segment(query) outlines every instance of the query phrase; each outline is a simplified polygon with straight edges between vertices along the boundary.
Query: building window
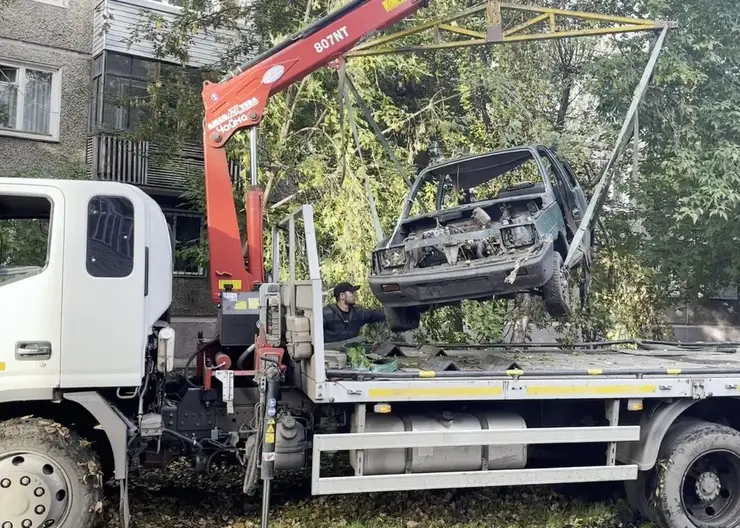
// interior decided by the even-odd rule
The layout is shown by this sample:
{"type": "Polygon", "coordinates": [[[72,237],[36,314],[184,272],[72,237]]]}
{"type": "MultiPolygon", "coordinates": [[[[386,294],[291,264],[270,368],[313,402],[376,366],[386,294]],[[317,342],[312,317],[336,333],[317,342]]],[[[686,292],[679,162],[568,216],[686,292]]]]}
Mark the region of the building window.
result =
{"type": "Polygon", "coordinates": [[[134,265],[134,207],[131,201],[127,198],[115,196],[95,196],[88,203],[87,253],[87,270],[93,277],[110,278],[119,278],[126,277],[132,273],[134,265]]]}
{"type": "Polygon", "coordinates": [[[136,127],[145,117],[145,109],[141,106],[148,96],[148,84],[156,73],[156,62],[144,59],[113,53],[106,53],[104,66],[96,67],[97,63],[102,63],[102,56],[94,62],[94,71],[99,74],[93,79],[93,95],[94,99],[93,114],[100,117],[103,129],[119,131],[133,131],[136,127]]]}
{"type": "Polygon", "coordinates": [[[174,241],[174,245],[175,255],[174,259],[173,272],[175,276],[188,277],[205,277],[205,269],[196,262],[193,253],[197,251],[203,231],[203,220],[201,216],[192,213],[170,212],[165,212],[165,216],[169,225],[174,241]]]}
{"type": "Polygon", "coordinates": [[[59,140],[59,112],[61,104],[60,75],[59,70],[46,67],[11,62],[0,59],[0,135],[11,135],[36,139],[59,140]]]}
{"type": "MultiPolygon", "coordinates": [[[[106,52],[93,59],[93,72],[91,118],[91,131],[120,132],[133,132],[147,117],[148,110],[146,103],[149,97],[149,85],[156,80],[165,81],[176,78],[181,70],[180,66],[148,59],[110,52],[106,52]]],[[[195,68],[188,68],[188,80],[199,93],[202,86],[201,70],[195,68]]],[[[200,128],[195,133],[194,139],[200,138],[200,128]]]]}

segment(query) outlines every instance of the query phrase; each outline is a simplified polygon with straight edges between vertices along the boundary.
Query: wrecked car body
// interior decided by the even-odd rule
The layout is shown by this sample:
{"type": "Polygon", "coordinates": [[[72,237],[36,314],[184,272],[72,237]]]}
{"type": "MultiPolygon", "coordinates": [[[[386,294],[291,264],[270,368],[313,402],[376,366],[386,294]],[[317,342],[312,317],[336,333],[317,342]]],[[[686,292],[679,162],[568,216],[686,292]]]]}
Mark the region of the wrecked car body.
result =
{"type": "MultiPolygon", "coordinates": [[[[380,242],[373,253],[372,271],[369,281],[372,292],[383,304],[391,329],[400,331],[417,328],[421,311],[470,299],[484,301],[496,297],[510,297],[523,292],[534,293],[543,297],[547,312],[554,317],[568,316],[572,308],[568,284],[569,270],[562,267],[569,245],[587,205],[586,197],[567,162],[550,149],[537,145],[460,158],[430,167],[422,171],[410,191],[392,236],[380,242]]],[[[590,265],[592,232],[585,239],[581,255],[571,266],[590,265]]]]}

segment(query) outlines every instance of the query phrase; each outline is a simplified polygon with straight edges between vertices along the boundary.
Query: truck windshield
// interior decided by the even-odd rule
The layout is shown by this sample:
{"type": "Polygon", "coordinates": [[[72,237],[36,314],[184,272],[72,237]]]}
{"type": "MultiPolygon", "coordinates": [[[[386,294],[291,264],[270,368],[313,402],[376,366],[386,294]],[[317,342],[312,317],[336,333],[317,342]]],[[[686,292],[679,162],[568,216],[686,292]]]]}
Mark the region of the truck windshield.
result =
{"type": "Polygon", "coordinates": [[[49,229],[51,210],[51,203],[47,198],[38,196],[24,196],[0,194],[0,284],[19,279],[38,273],[45,267],[48,256],[49,229]]]}
{"type": "Polygon", "coordinates": [[[412,189],[411,206],[408,216],[416,216],[431,211],[438,211],[501,198],[512,197],[521,194],[544,192],[544,182],[538,166],[529,150],[517,150],[467,158],[447,163],[425,173],[422,180],[412,189]]]}

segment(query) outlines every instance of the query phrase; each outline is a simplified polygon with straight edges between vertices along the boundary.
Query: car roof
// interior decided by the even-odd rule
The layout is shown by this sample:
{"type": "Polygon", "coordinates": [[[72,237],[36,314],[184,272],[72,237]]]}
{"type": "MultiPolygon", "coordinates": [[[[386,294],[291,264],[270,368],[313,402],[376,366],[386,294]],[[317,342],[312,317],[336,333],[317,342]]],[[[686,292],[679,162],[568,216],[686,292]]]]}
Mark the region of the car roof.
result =
{"type": "Polygon", "coordinates": [[[470,188],[503,174],[521,164],[525,161],[532,158],[537,148],[544,148],[544,145],[527,145],[507,149],[460,157],[429,166],[420,173],[418,179],[426,178],[430,176],[438,176],[449,175],[453,177],[460,188],[470,188]]]}

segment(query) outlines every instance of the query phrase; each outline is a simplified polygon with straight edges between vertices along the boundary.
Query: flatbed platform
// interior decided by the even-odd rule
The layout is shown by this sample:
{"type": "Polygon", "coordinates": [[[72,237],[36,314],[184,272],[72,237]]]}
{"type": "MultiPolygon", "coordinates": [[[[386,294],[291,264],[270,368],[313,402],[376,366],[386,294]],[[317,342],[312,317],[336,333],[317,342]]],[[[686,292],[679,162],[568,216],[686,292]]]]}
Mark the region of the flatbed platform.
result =
{"type": "Polygon", "coordinates": [[[326,369],[326,390],[335,401],[372,401],[462,399],[636,398],[658,398],[726,396],[740,396],[740,343],[681,343],[630,340],[565,345],[557,343],[541,344],[425,345],[417,346],[389,343],[377,344],[370,355],[380,366],[395,362],[393,371],[354,369],[350,366],[326,369]]]}

